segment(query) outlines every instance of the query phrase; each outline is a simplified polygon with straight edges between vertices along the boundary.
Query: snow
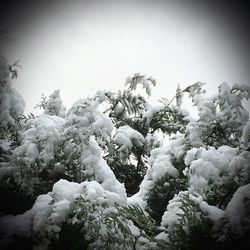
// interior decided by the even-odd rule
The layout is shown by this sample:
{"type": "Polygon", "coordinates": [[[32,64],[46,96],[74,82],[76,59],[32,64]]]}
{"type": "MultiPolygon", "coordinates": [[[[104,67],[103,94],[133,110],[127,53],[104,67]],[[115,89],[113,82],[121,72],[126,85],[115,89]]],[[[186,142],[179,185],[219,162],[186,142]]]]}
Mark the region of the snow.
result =
{"type": "Polygon", "coordinates": [[[55,224],[60,224],[65,218],[70,207],[70,201],[66,199],[62,200],[61,200],[54,204],[53,203],[52,209],[52,213],[49,217],[50,223],[55,224]]]}
{"type": "Polygon", "coordinates": [[[114,142],[121,146],[121,150],[131,149],[133,146],[140,147],[144,145],[145,140],[142,134],[130,127],[131,126],[125,125],[127,126],[122,126],[118,128],[114,137],[114,142]]]}
{"type": "Polygon", "coordinates": [[[217,150],[217,152],[216,157],[218,154],[222,156],[225,160],[230,161],[239,154],[239,148],[234,148],[226,145],[222,145],[224,146],[220,146],[217,150]]]}
{"type": "MultiPolygon", "coordinates": [[[[225,138],[224,141],[229,140],[235,142],[230,136],[230,130],[227,128],[231,128],[231,131],[235,131],[235,133],[240,134],[245,125],[249,119],[249,115],[246,109],[242,105],[242,99],[246,98],[246,94],[241,91],[234,93],[232,88],[226,83],[222,83],[219,87],[219,91],[218,94],[210,97],[205,97],[200,90],[196,90],[191,94],[194,104],[198,111],[198,120],[191,120],[186,127],[186,132],[187,138],[190,145],[196,147],[203,146],[207,143],[210,143],[209,140],[213,134],[212,135],[213,130],[209,130],[218,125],[225,129],[225,133],[228,138],[225,138]]],[[[221,141],[216,142],[215,140],[214,146],[221,146],[221,141]]]]}
{"type": "Polygon", "coordinates": [[[139,73],[134,73],[134,76],[132,77],[127,77],[125,83],[125,85],[130,85],[128,86],[132,89],[130,90],[135,90],[137,86],[139,83],[143,85],[141,86],[146,89],[146,92],[150,97],[151,93],[151,89],[150,85],[152,84],[154,85],[156,84],[156,80],[153,78],[152,77],[148,78],[144,75],[142,75],[138,72],[139,73]]]}
{"type": "Polygon", "coordinates": [[[235,89],[239,89],[245,91],[247,94],[247,98],[250,98],[250,86],[248,85],[235,83],[232,88],[234,90],[235,89]]]}
{"type": "Polygon", "coordinates": [[[164,107],[160,106],[149,106],[148,104],[146,112],[143,114],[143,117],[147,119],[148,122],[150,122],[153,117],[154,114],[162,110],[164,107]]]}
{"type": "Polygon", "coordinates": [[[200,194],[204,194],[208,189],[208,183],[211,179],[217,182],[217,183],[221,181],[219,177],[219,170],[212,164],[209,162],[201,160],[203,159],[198,159],[192,163],[190,169],[192,173],[192,174],[189,179],[189,191],[192,192],[197,192],[200,194]]]}
{"type": "MultiPolygon", "coordinates": [[[[78,153],[83,152],[86,147],[88,143],[90,136],[95,135],[96,139],[101,147],[105,147],[106,143],[110,142],[111,133],[114,129],[111,119],[100,110],[99,105],[100,104],[97,100],[85,99],[81,99],[76,102],[73,105],[69,110],[66,116],[63,134],[62,133],[62,138],[64,142],[64,152],[70,155],[72,151],[78,153]],[[71,140],[68,139],[71,138],[71,140]]],[[[80,157],[84,159],[84,156],[80,157]]],[[[81,163],[78,164],[81,165],[81,163]]]]}
{"type": "Polygon", "coordinates": [[[158,149],[155,149],[151,152],[151,156],[149,160],[149,164],[151,165],[152,169],[152,180],[155,182],[166,174],[167,174],[172,177],[174,177],[178,176],[178,171],[175,169],[170,160],[171,160],[171,156],[167,154],[166,155],[165,149],[160,148],[156,148],[158,149]]]}
{"type": "Polygon", "coordinates": [[[25,152],[25,157],[29,158],[33,163],[39,156],[39,154],[36,144],[32,143],[30,143],[27,145],[26,154],[25,152]]]}
{"type": "Polygon", "coordinates": [[[47,102],[47,106],[44,111],[44,114],[53,115],[61,117],[65,117],[66,113],[66,107],[62,104],[62,100],[60,94],[60,90],[55,90],[49,97],[47,102]]]}
{"type": "Polygon", "coordinates": [[[188,166],[192,163],[191,162],[195,160],[197,156],[198,149],[194,147],[187,151],[187,153],[184,159],[185,165],[188,166]]]}
{"type": "Polygon", "coordinates": [[[89,99],[85,99],[83,98],[75,102],[69,110],[66,116],[67,126],[74,125],[78,124],[82,126],[82,131],[84,130],[86,131],[90,126],[93,130],[93,132],[101,132],[111,134],[111,133],[113,129],[113,125],[111,119],[100,111],[98,107],[99,106],[99,102],[97,101],[93,101],[89,99]]]}
{"type": "Polygon", "coordinates": [[[105,101],[106,95],[105,96],[105,91],[98,90],[96,93],[96,95],[99,99],[99,102],[101,102],[105,101]]]}
{"type": "Polygon", "coordinates": [[[173,231],[177,224],[179,224],[179,221],[181,217],[184,213],[184,211],[180,208],[182,204],[181,199],[182,199],[181,195],[188,193],[186,192],[181,192],[177,195],[175,195],[173,199],[169,201],[169,203],[165,212],[162,217],[161,227],[166,227],[168,232],[169,232],[173,231]]]}
{"type": "MultiPolygon", "coordinates": [[[[80,166],[75,166],[79,168],[78,172],[82,171],[89,179],[93,179],[100,183],[103,188],[112,192],[114,192],[124,199],[126,196],[126,191],[124,185],[119,182],[116,178],[113,172],[107,164],[107,163],[102,157],[102,151],[95,138],[92,134],[89,138],[85,138],[81,146],[81,151],[79,161],[80,166]]],[[[66,145],[66,154],[68,150],[69,154],[70,153],[74,144],[66,145]]]]}
{"type": "MultiPolygon", "coordinates": [[[[24,102],[21,96],[17,93],[12,84],[6,60],[0,56],[0,79],[1,83],[0,96],[0,125],[5,133],[0,140],[0,150],[4,153],[0,167],[0,180],[10,175],[16,171],[31,171],[35,172],[47,167],[51,170],[68,174],[75,182],[62,179],[56,182],[49,193],[39,195],[31,209],[20,215],[15,216],[9,215],[0,217],[0,233],[3,237],[0,246],[5,246],[12,240],[12,236],[32,237],[36,243],[33,249],[47,249],[52,238],[58,238],[62,224],[71,214],[72,224],[81,222],[75,213],[85,209],[89,216],[94,216],[94,222],[100,222],[100,233],[103,238],[107,236],[107,225],[100,220],[100,214],[105,215],[111,212],[118,213],[119,208],[131,204],[138,205],[143,211],[149,211],[147,202],[150,192],[161,178],[165,177],[174,180],[180,176],[179,164],[185,163],[183,174],[187,179],[187,186],[185,191],[176,190],[174,197],[170,200],[162,217],[160,232],[156,237],[157,240],[168,240],[170,234],[176,230],[181,218],[186,216],[183,204],[184,199],[197,209],[195,219],[201,223],[204,217],[213,223],[212,231],[216,232],[223,223],[227,223],[236,233],[243,234],[250,226],[250,214],[249,210],[250,198],[250,154],[249,150],[250,124],[248,113],[241,105],[241,100],[245,97],[249,97],[250,92],[247,86],[236,84],[231,88],[226,82],[220,85],[218,95],[207,98],[203,96],[202,83],[197,83],[184,91],[189,92],[198,111],[199,120],[186,117],[188,124],[184,135],[177,133],[174,137],[170,137],[156,149],[154,143],[160,141],[156,133],[145,136],[126,124],[115,129],[111,119],[101,111],[100,105],[109,94],[112,101],[117,100],[117,94],[102,91],[98,91],[95,98],[81,99],[74,103],[67,113],[60,96],[61,91],[57,90],[50,95],[43,115],[29,119],[21,124],[18,146],[12,151],[13,143],[7,137],[9,129],[16,129],[17,121],[24,112],[24,102]],[[119,150],[129,153],[133,147],[142,147],[150,144],[154,145],[148,160],[147,171],[140,186],[139,192],[131,197],[127,198],[124,184],[119,182],[103,157],[111,143],[115,143],[119,150]],[[223,128],[229,128],[240,137],[240,145],[231,146],[207,145],[206,137],[210,124],[219,122],[223,128]],[[209,204],[209,197],[222,189],[222,195],[228,191],[224,187],[233,184],[239,186],[229,203],[220,207],[209,204]],[[78,206],[78,197],[83,203],[78,206]]],[[[141,228],[128,219],[127,224],[134,236],[140,236],[137,242],[138,249],[148,249],[147,245],[156,246],[151,242],[141,235],[141,228]],[[139,244],[145,242],[145,247],[139,244]]],[[[138,73],[133,76],[139,79],[128,78],[126,83],[131,85],[129,91],[135,89],[137,83],[141,83],[150,96],[150,86],[154,79],[146,78],[138,73]]],[[[162,110],[163,106],[151,106],[146,104],[147,108],[143,116],[149,123],[154,114],[162,110]]],[[[114,113],[119,114],[124,111],[124,107],[119,104],[115,108],[114,113]]],[[[86,238],[91,239],[91,232],[87,232],[86,238]]],[[[30,184],[28,175],[25,184],[30,184]]],[[[83,221],[85,227],[90,221],[83,221]]],[[[187,224],[184,228],[184,232],[188,230],[187,224]]],[[[98,244],[102,241],[98,239],[95,243],[98,244]]],[[[183,110],[177,110],[186,115],[183,110]]],[[[166,181],[165,185],[170,184],[166,181]]]]}
{"type": "MultiPolygon", "coordinates": [[[[201,214],[211,220],[214,224],[213,230],[217,230],[221,222],[224,217],[224,211],[214,206],[209,205],[201,196],[197,196],[187,191],[182,191],[175,195],[173,199],[169,201],[167,208],[162,217],[161,227],[165,227],[166,229],[165,233],[160,233],[156,238],[167,240],[168,234],[175,230],[177,225],[179,225],[181,219],[184,215],[187,212],[182,208],[183,204],[183,199],[187,199],[197,205],[198,205],[198,211],[196,211],[196,219],[201,222],[201,214]]],[[[183,229],[187,231],[189,226],[192,226],[187,224],[188,225],[183,225],[183,229]]]]}
{"type": "Polygon", "coordinates": [[[44,233],[45,234],[44,230],[48,225],[49,223],[48,218],[52,211],[51,205],[49,205],[53,202],[53,198],[48,194],[46,195],[39,195],[37,199],[31,210],[29,210],[32,217],[29,219],[32,220],[32,227],[34,231],[39,233],[40,234],[44,233]]]}
{"type": "Polygon", "coordinates": [[[176,134],[174,140],[173,139],[169,145],[171,149],[170,148],[172,156],[178,160],[183,158],[182,157],[186,154],[187,148],[186,141],[183,135],[179,134],[180,135],[176,134]]]}
{"type": "Polygon", "coordinates": [[[71,211],[72,205],[76,198],[82,197],[92,203],[97,202],[100,204],[104,203],[111,207],[112,207],[116,204],[122,205],[126,205],[126,199],[118,194],[104,189],[99,183],[95,181],[78,183],[71,182],[62,179],[54,184],[52,192],[38,196],[37,200],[31,209],[21,215],[15,216],[4,216],[0,218],[0,232],[4,233],[4,240],[7,245],[13,235],[26,236],[30,236],[33,230],[41,240],[36,247],[43,249],[47,249],[49,243],[51,238],[57,237],[61,229],[61,224],[65,219],[65,218],[71,211]],[[3,230],[2,226],[6,226],[3,230]]]}
{"type": "Polygon", "coordinates": [[[215,120],[216,116],[216,107],[215,102],[216,98],[214,97],[206,98],[203,96],[199,96],[199,99],[197,103],[198,111],[199,113],[199,117],[200,121],[207,123],[211,122],[211,121],[215,120]]]}
{"type": "MultiPolygon", "coordinates": [[[[182,172],[189,177],[189,186],[188,190],[193,193],[197,193],[201,195],[205,200],[206,198],[205,192],[206,192],[215,185],[227,184],[233,177],[238,171],[236,166],[240,166],[246,170],[244,171],[249,171],[249,164],[246,163],[248,162],[244,157],[241,161],[241,156],[237,156],[238,152],[238,148],[232,148],[228,146],[222,146],[217,149],[213,147],[209,147],[208,149],[202,148],[193,148],[186,153],[185,159],[185,163],[188,167],[182,172]]],[[[243,153],[244,156],[248,153],[243,153]]]]}
{"type": "Polygon", "coordinates": [[[237,126],[237,129],[242,129],[248,120],[249,118],[249,114],[242,106],[242,97],[243,99],[242,93],[232,93],[230,86],[226,83],[222,83],[219,87],[218,102],[219,100],[220,109],[217,115],[219,119],[220,119],[222,124],[226,124],[231,123],[231,125],[237,126]]]}
{"type": "Polygon", "coordinates": [[[210,205],[206,202],[204,201],[200,203],[200,207],[203,213],[206,214],[207,212],[207,217],[215,223],[215,224],[221,220],[224,216],[224,211],[215,206],[210,205]]]}
{"type": "Polygon", "coordinates": [[[18,118],[23,115],[24,110],[25,106],[25,103],[21,95],[17,92],[13,86],[12,82],[9,75],[9,71],[7,74],[8,67],[7,62],[0,56],[0,82],[1,86],[0,91],[0,124],[1,128],[7,129],[9,125],[10,126],[14,126],[18,118]]]}
{"type": "Polygon", "coordinates": [[[115,106],[114,110],[116,114],[117,115],[118,115],[124,112],[125,108],[124,107],[121,103],[119,103],[115,106]]]}
{"type": "MultiPolygon", "coordinates": [[[[127,84],[131,83],[132,79],[132,77],[128,76],[127,78],[126,76],[125,85],[129,85],[127,84]]],[[[134,76],[135,78],[135,76],[139,76],[141,74],[139,73],[135,73],[134,76]]]]}
{"type": "Polygon", "coordinates": [[[103,188],[112,192],[119,194],[122,198],[126,198],[126,191],[124,185],[119,182],[116,178],[113,172],[107,164],[105,160],[101,157],[101,151],[94,137],[92,136],[91,135],[89,142],[89,147],[88,154],[84,155],[84,160],[83,158],[84,163],[90,167],[93,171],[95,178],[95,180],[101,184],[103,188]]]}
{"type": "Polygon", "coordinates": [[[189,141],[190,145],[197,147],[199,146],[203,146],[204,144],[201,138],[202,134],[202,130],[197,122],[193,121],[191,121],[187,124],[186,129],[186,134],[189,141]]]}
{"type": "Polygon", "coordinates": [[[99,183],[95,182],[91,182],[86,188],[87,196],[86,194],[86,199],[90,201],[95,200],[96,200],[100,197],[103,197],[103,189],[99,183]]]}
{"type": "Polygon", "coordinates": [[[133,235],[138,237],[139,235],[140,237],[140,230],[137,226],[136,227],[130,219],[128,222],[128,225],[131,232],[133,235]]]}
{"type": "Polygon", "coordinates": [[[241,142],[245,147],[250,146],[250,121],[248,121],[245,126],[243,130],[241,138],[241,142]]]}
{"type": "Polygon", "coordinates": [[[32,222],[31,218],[32,218],[32,211],[28,211],[21,215],[12,216],[14,215],[5,215],[1,217],[0,218],[0,230],[1,238],[0,245],[4,250],[8,245],[13,239],[11,237],[14,235],[18,235],[22,237],[27,238],[31,237],[32,233],[31,228],[32,230],[32,222]]]}
{"type": "Polygon", "coordinates": [[[224,218],[224,210],[221,209],[215,206],[211,205],[210,205],[205,201],[203,200],[202,196],[199,196],[197,197],[191,194],[189,194],[189,199],[193,201],[197,204],[198,204],[205,217],[206,217],[213,221],[215,225],[220,222],[221,219],[224,218]]]}
{"type": "Polygon", "coordinates": [[[246,184],[246,185],[239,187],[237,191],[234,194],[225,211],[225,215],[228,219],[230,223],[234,230],[239,233],[243,233],[244,227],[244,225],[248,225],[248,229],[249,228],[250,216],[249,211],[250,191],[250,184],[246,184]]]}
{"type": "Polygon", "coordinates": [[[154,183],[151,176],[152,176],[151,173],[152,170],[149,166],[145,176],[140,185],[140,188],[138,192],[132,196],[127,198],[128,202],[128,204],[137,205],[139,205],[142,209],[146,209],[147,205],[147,196],[150,190],[154,187],[154,183]]]}
{"type": "MultiPolygon", "coordinates": [[[[214,165],[218,169],[222,171],[226,170],[227,166],[228,168],[229,162],[230,160],[224,157],[223,151],[219,151],[214,148],[215,147],[211,147],[207,150],[201,149],[200,150],[199,154],[200,152],[199,158],[200,158],[205,161],[207,161],[214,165]]],[[[231,159],[232,159],[234,155],[231,155],[231,159]]]]}
{"type": "Polygon", "coordinates": [[[9,141],[4,140],[0,139],[0,149],[1,151],[6,152],[9,150],[10,150],[11,142],[9,141]]]}
{"type": "Polygon", "coordinates": [[[244,151],[232,159],[229,166],[229,170],[228,172],[230,177],[233,178],[237,176],[237,173],[240,177],[242,182],[247,181],[250,179],[250,152],[248,151],[244,151]]]}
{"type": "Polygon", "coordinates": [[[63,125],[63,130],[60,137],[63,146],[62,150],[64,158],[67,159],[66,164],[71,164],[70,166],[77,173],[73,176],[76,181],[91,180],[95,180],[100,183],[102,187],[121,196],[124,200],[126,193],[123,183],[122,185],[116,178],[113,172],[102,157],[102,150],[99,144],[109,140],[113,129],[113,124],[109,117],[102,113],[99,109],[99,102],[88,99],[80,99],[70,108],[66,116],[66,120],[63,125]]]}
{"type": "Polygon", "coordinates": [[[155,182],[166,175],[173,178],[177,177],[179,174],[177,169],[173,166],[172,161],[174,159],[179,159],[185,155],[186,149],[185,140],[183,136],[179,134],[174,141],[172,140],[160,147],[156,148],[151,151],[151,155],[148,161],[149,166],[140,187],[139,191],[131,197],[128,198],[128,204],[139,204],[144,210],[147,206],[147,196],[150,191],[154,186],[155,182]]]}
{"type": "Polygon", "coordinates": [[[52,194],[55,200],[56,201],[60,201],[64,199],[65,199],[71,202],[76,198],[75,196],[76,194],[80,194],[82,191],[84,184],[80,185],[78,183],[72,182],[66,181],[68,180],[61,179],[53,185],[52,194]]]}
{"type": "Polygon", "coordinates": [[[58,146],[61,140],[62,126],[64,122],[62,118],[55,116],[50,116],[44,114],[40,116],[33,119],[29,122],[27,130],[22,134],[22,138],[21,145],[14,150],[14,157],[19,161],[24,161],[29,164],[32,164],[37,159],[41,160],[47,164],[54,159],[55,155],[57,152],[58,146]]]}

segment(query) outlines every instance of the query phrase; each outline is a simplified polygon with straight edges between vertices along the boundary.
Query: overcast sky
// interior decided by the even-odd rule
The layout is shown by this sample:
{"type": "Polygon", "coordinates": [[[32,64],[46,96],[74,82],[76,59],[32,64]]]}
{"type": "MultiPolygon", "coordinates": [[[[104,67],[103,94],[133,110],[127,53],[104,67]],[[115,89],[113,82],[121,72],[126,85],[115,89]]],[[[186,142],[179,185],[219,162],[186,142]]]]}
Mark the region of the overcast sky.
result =
{"type": "Polygon", "coordinates": [[[34,112],[33,108],[40,100],[41,93],[48,95],[56,89],[61,89],[61,95],[65,105],[69,107],[79,98],[93,95],[98,89],[115,90],[123,88],[126,77],[136,72],[140,72],[157,79],[158,84],[152,93],[154,100],[164,97],[171,98],[174,94],[177,82],[183,87],[198,81],[206,82],[209,93],[215,93],[219,84],[226,81],[231,85],[235,83],[250,84],[250,47],[248,14],[246,6],[240,6],[234,1],[191,1],[185,0],[167,1],[145,1],[141,0],[133,1],[95,1],[42,1],[35,3],[31,1],[9,1],[2,9],[2,27],[9,30],[9,35],[17,39],[2,47],[2,53],[6,56],[10,63],[19,59],[22,67],[19,71],[19,76],[15,83],[16,88],[24,97],[26,104],[26,112],[34,112]]]}

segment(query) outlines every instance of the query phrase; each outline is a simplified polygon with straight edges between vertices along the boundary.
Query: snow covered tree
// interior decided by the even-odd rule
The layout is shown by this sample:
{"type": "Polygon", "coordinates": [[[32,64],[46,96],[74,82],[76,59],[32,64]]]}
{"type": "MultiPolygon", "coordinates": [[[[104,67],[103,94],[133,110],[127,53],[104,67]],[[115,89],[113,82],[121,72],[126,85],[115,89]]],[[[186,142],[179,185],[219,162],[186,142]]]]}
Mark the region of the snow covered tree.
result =
{"type": "Polygon", "coordinates": [[[17,62],[12,65],[8,64],[6,59],[0,55],[0,197],[4,200],[0,202],[0,214],[9,210],[10,207],[6,204],[7,202],[11,204],[13,209],[9,212],[15,212],[15,206],[23,206],[20,204],[23,197],[18,195],[19,186],[13,181],[13,177],[14,169],[10,163],[12,158],[13,150],[20,144],[21,138],[21,134],[20,132],[25,103],[21,95],[15,90],[13,82],[17,75],[17,70],[18,64],[17,62]]]}
{"type": "Polygon", "coordinates": [[[0,108],[0,139],[6,142],[2,144],[10,143],[16,141],[17,141],[18,120],[23,114],[25,105],[22,96],[17,92],[13,86],[12,81],[16,75],[16,71],[12,68],[16,66],[16,62],[13,66],[8,65],[6,59],[0,56],[0,99],[1,97],[0,108]]]}
{"type": "Polygon", "coordinates": [[[183,134],[176,137],[165,146],[153,150],[149,161],[150,165],[145,176],[138,193],[131,197],[131,202],[135,204],[141,204],[160,224],[165,230],[155,237],[164,242],[166,249],[227,249],[231,246],[238,245],[245,249],[249,244],[247,240],[249,216],[248,204],[250,199],[245,193],[238,196],[240,204],[239,215],[233,214],[230,211],[231,202],[235,204],[239,190],[246,190],[250,180],[250,156],[246,141],[249,143],[249,133],[247,137],[244,131],[249,131],[248,113],[243,107],[241,103],[243,96],[247,98],[249,94],[246,87],[242,86],[235,91],[233,86],[231,90],[227,84],[220,85],[218,95],[211,98],[205,98],[201,83],[197,83],[183,90],[189,93],[193,100],[194,104],[198,109],[198,120],[187,118],[189,121],[183,134]],[[235,219],[241,225],[238,233],[231,221],[235,219]],[[221,91],[226,93],[222,98],[221,91]],[[245,146],[241,145],[244,140],[245,146]],[[217,130],[218,126],[222,130],[217,130]]]}
{"type": "MultiPolygon", "coordinates": [[[[187,123],[184,119],[184,115],[178,107],[170,106],[170,103],[165,103],[161,106],[153,107],[147,102],[147,97],[151,95],[151,86],[156,86],[156,79],[137,73],[132,77],[126,78],[126,89],[117,93],[98,91],[96,97],[108,106],[104,111],[112,120],[116,129],[113,137],[108,147],[108,154],[105,156],[108,163],[120,181],[125,183],[125,186],[129,195],[135,194],[138,190],[141,182],[147,170],[148,156],[153,148],[159,146],[159,141],[156,134],[160,131],[168,135],[174,134],[178,131],[183,131],[187,123]],[[145,89],[145,95],[143,95],[143,89],[145,89]]],[[[177,92],[176,96],[180,95],[177,92]]]]}
{"type": "MultiPolygon", "coordinates": [[[[241,102],[249,97],[250,91],[247,86],[236,84],[231,87],[224,82],[219,86],[218,93],[211,97],[206,96],[203,83],[198,82],[182,90],[178,85],[175,95],[171,101],[162,98],[160,106],[151,106],[147,98],[156,82],[153,78],[137,73],[132,77],[127,78],[125,89],[116,93],[109,91],[99,91],[91,98],[83,98],[75,102],[66,113],[58,89],[47,98],[43,97],[40,107],[44,108],[44,113],[39,116],[23,117],[24,102],[20,95],[15,91],[10,82],[15,71],[1,58],[0,71],[2,88],[0,93],[1,99],[1,153],[0,180],[1,188],[12,192],[16,191],[10,184],[10,179],[27,196],[31,197],[32,205],[17,211],[2,209],[0,220],[0,246],[4,249],[105,249],[139,250],[154,249],[158,250],[169,249],[193,250],[198,249],[248,249],[250,245],[248,237],[250,230],[250,127],[249,114],[241,102]],[[182,97],[188,94],[197,110],[197,118],[193,118],[182,106],[182,97]]],[[[8,197],[1,195],[2,201],[8,204],[8,197]]],[[[24,198],[19,202],[25,202],[24,198]]]]}
{"type": "Polygon", "coordinates": [[[236,146],[239,144],[243,128],[248,120],[250,115],[242,105],[242,100],[249,97],[249,88],[247,91],[246,87],[241,88],[237,88],[237,84],[232,88],[226,83],[221,84],[218,89],[218,94],[211,97],[206,97],[203,95],[207,92],[201,88],[205,84],[197,83],[185,89],[184,92],[189,92],[191,98],[198,110],[199,120],[189,123],[187,132],[192,146],[203,146],[207,145],[217,147],[224,145],[236,146]]]}

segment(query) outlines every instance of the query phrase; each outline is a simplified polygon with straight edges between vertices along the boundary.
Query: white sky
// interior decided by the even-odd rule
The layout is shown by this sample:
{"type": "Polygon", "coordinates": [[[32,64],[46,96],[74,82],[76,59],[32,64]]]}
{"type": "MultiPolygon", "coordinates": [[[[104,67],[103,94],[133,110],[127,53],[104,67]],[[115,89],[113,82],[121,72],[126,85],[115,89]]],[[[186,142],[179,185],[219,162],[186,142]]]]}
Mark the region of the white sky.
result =
{"type": "Polygon", "coordinates": [[[18,39],[5,53],[10,62],[20,59],[22,67],[19,71],[19,76],[15,83],[17,89],[24,97],[26,104],[26,112],[39,112],[33,108],[40,100],[41,92],[48,96],[56,89],[60,89],[63,102],[68,108],[79,98],[93,95],[97,90],[105,89],[114,91],[123,88],[126,76],[139,72],[153,77],[158,81],[157,87],[153,89],[152,94],[154,101],[162,97],[173,98],[178,81],[183,88],[197,81],[207,82],[208,93],[214,93],[220,83],[225,81],[232,85],[233,83],[250,84],[249,56],[246,50],[242,48],[242,44],[237,34],[237,25],[233,26],[235,20],[218,11],[193,4],[189,5],[182,1],[140,1],[88,1],[68,2],[53,8],[38,12],[34,11],[33,16],[24,24],[17,27],[15,31],[18,39]]]}

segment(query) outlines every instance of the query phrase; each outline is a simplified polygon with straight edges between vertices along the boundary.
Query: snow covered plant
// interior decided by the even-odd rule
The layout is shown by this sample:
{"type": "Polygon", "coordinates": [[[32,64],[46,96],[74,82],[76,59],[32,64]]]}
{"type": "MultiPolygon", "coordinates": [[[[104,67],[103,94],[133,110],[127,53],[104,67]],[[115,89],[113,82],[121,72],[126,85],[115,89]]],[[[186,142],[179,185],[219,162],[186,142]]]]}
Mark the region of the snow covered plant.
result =
{"type": "Polygon", "coordinates": [[[36,116],[32,115],[24,116],[24,100],[14,88],[11,80],[17,76],[16,64],[9,66],[4,58],[0,56],[0,143],[0,249],[32,249],[36,250],[87,249],[155,250],[236,249],[249,249],[250,215],[250,129],[249,113],[241,102],[249,97],[250,91],[247,86],[236,84],[231,87],[225,83],[219,84],[218,93],[210,97],[206,95],[203,83],[195,83],[184,89],[178,86],[175,95],[170,102],[163,98],[158,106],[150,105],[148,97],[156,83],[154,78],[137,73],[127,78],[125,88],[117,92],[107,91],[99,91],[92,97],[77,100],[66,112],[58,89],[48,97],[43,96],[41,103],[36,105],[44,110],[43,114],[36,116]],[[182,99],[185,94],[190,98],[197,113],[197,118],[191,117],[182,106],[182,99]]]}

